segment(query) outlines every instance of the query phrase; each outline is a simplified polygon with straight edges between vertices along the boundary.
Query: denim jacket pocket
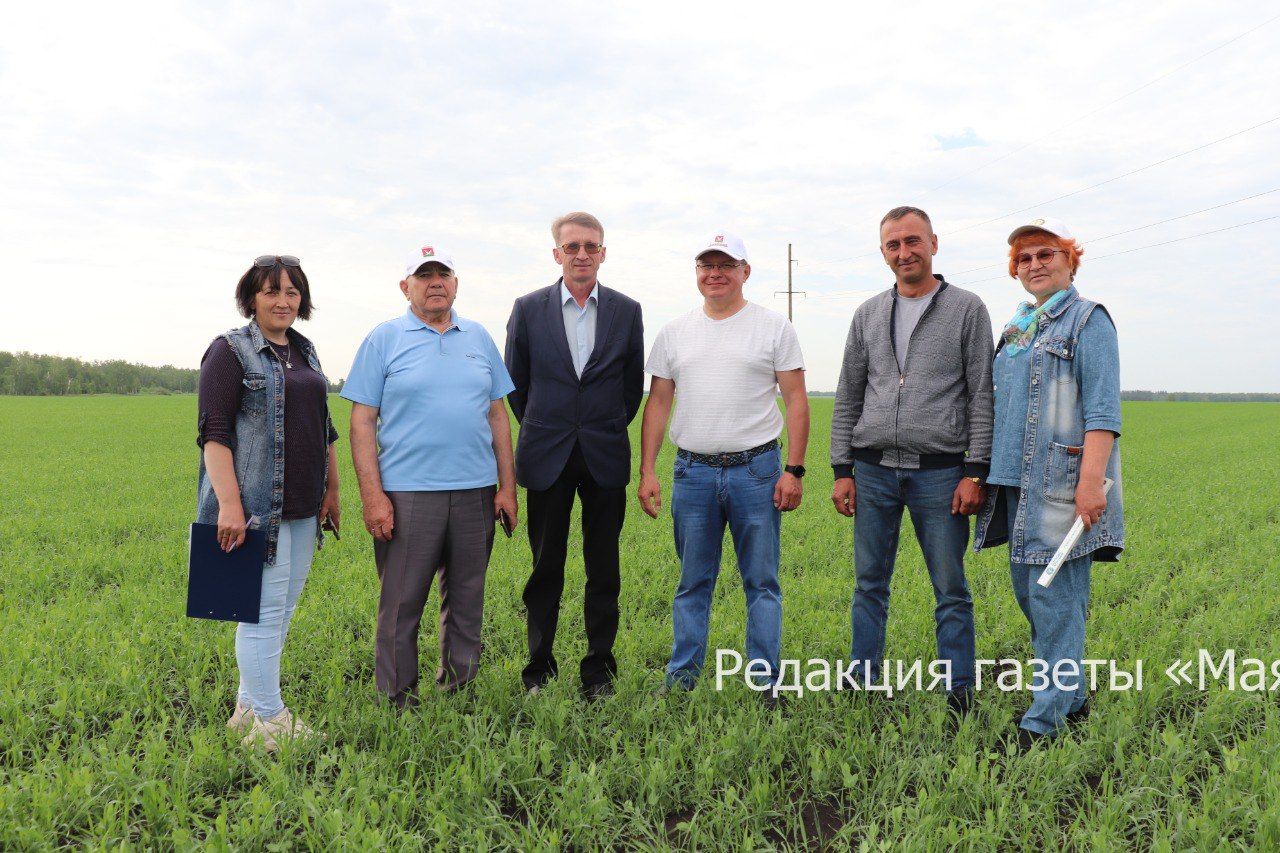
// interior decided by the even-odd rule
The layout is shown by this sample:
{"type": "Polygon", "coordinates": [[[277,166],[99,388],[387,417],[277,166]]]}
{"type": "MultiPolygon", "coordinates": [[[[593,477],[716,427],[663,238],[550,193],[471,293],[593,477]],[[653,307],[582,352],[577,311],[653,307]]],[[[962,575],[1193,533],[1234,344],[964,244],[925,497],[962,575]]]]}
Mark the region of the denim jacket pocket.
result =
{"type": "Polygon", "coordinates": [[[258,373],[245,373],[243,381],[244,389],[242,401],[242,407],[248,414],[261,415],[265,413],[267,402],[267,393],[266,389],[267,381],[265,375],[258,373]]]}
{"type": "Polygon", "coordinates": [[[1046,361],[1047,376],[1057,382],[1069,382],[1074,380],[1072,362],[1074,352],[1070,339],[1060,336],[1055,336],[1045,342],[1044,346],[1046,353],[1055,357],[1046,361]]]}
{"type": "Polygon", "coordinates": [[[1045,467],[1044,482],[1044,496],[1047,501],[1062,503],[1074,503],[1075,490],[1079,479],[1079,467],[1083,452],[1083,447],[1061,444],[1053,441],[1050,448],[1048,463],[1045,467]]]}

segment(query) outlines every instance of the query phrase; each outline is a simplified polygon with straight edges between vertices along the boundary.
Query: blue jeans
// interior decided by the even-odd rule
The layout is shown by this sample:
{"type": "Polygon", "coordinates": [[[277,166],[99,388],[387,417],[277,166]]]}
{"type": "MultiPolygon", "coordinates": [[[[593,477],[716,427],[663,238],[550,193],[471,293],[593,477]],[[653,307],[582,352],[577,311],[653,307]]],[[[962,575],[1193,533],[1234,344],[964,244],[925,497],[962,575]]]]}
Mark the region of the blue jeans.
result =
{"type": "Polygon", "coordinates": [[[973,606],[965,578],[963,560],[969,537],[969,517],[950,514],[953,494],[964,473],[962,466],[923,470],[892,468],[856,460],[855,568],[856,584],[852,605],[852,637],[851,658],[871,681],[879,679],[884,650],[890,590],[904,506],[909,512],[934,589],[937,659],[951,661],[951,690],[969,689],[973,685],[975,649],[973,606]]]}
{"type": "Polygon", "coordinates": [[[270,719],[284,709],[280,688],[280,659],[292,616],[308,575],[316,545],[316,517],[281,521],[275,562],[264,566],[258,624],[239,623],[236,632],[235,651],[240,674],[238,701],[250,707],[259,719],[270,719]]]}
{"type": "Polygon", "coordinates": [[[781,474],[780,453],[776,448],[739,466],[715,467],[676,459],[671,502],[676,550],[682,569],[673,607],[674,639],[666,680],[690,688],[699,676],[705,660],[711,601],[720,566],[725,525],[730,529],[746,599],[746,658],[768,662],[771,682],[778,672],[782,623],[782,598],[778,580],[781,512],[773,506],[774,488],[781,474]]]}
{"type": "MultiPolygon", "coordinates": [[[[1010,575],[1015,596],[1030,625],[1033,655],[1048,664],[1050,681],[1044,689],[1034,690],[1031,707],[1023,717],[1020,727],[1041,734],[1055,734],[1062,726],[1066,714],[1080,710],[1087,697],[1086,680],[1082,673],[1064,672],[1054,683],[1053,668],[1060,661],[1074,661],[1078,666],[1084,657],[1085,625],[1090,593],[1092,555],[1085,555],[1065,562],[1047,589],[1035,583],[1046,566],[1010,562],[1010,575]]],[[[1010,519],[1016,516],[1020,489],[1006,487],[1006,497],[1010,519]]]]}

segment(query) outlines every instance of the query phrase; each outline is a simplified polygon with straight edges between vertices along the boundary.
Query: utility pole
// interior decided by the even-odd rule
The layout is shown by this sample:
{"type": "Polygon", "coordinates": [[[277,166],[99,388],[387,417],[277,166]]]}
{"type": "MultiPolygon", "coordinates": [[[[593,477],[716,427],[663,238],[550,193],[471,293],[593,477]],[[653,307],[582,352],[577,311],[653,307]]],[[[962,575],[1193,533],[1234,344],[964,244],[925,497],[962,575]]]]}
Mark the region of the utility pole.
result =
{"type": "MultiPolygon", "coordinates": [[[[803,291],[793,291],[792,271],[793,265],[798,265],[799,261],[792,258],[792,244],[788,242],[787,290],[786,291],[788,303],[788,320],[793,322],[793,294],[798,294],[802,296],[808,295],[803,291]]],[[[775,295],[781,294],[781,291],[775,291],[775,295]]]]}

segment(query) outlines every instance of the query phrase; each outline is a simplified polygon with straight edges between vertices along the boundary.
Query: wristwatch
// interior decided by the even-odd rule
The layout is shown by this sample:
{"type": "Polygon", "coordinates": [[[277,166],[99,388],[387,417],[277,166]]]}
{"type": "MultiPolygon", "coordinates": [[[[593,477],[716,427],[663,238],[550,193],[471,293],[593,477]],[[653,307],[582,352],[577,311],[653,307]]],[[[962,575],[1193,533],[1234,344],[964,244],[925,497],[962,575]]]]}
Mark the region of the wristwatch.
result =
{"type": "Polygon", "coordinates": [[[788,465],[783,468],[785,472],[793,475],[798,479],[802,479],[806,472],[806,468],[802,465],[788,465]]]}
{"type": "Polygon", "coordinates": [[[978,476],[971,476],[964,478],[971,481],[976,485],[982,486],[983,484],[982,478],[978,476]]]}

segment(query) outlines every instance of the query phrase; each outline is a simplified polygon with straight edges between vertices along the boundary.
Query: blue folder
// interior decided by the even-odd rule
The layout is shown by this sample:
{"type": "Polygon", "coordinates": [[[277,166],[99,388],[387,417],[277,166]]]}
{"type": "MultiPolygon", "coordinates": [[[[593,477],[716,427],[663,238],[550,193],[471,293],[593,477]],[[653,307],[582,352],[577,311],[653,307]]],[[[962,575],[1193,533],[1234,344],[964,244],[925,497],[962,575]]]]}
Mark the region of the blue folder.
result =
{"type": "Polygon", "coordinates": [[[242,544],[229,552],[223,551],[217,541],[215,524],[192,523],[190,533],[189,575],[187,606],[187,617],[239,622],[255,623],[259,621],[262,577],[266,551],[266,535],[263,530],[248,529],[242,544]]]}

